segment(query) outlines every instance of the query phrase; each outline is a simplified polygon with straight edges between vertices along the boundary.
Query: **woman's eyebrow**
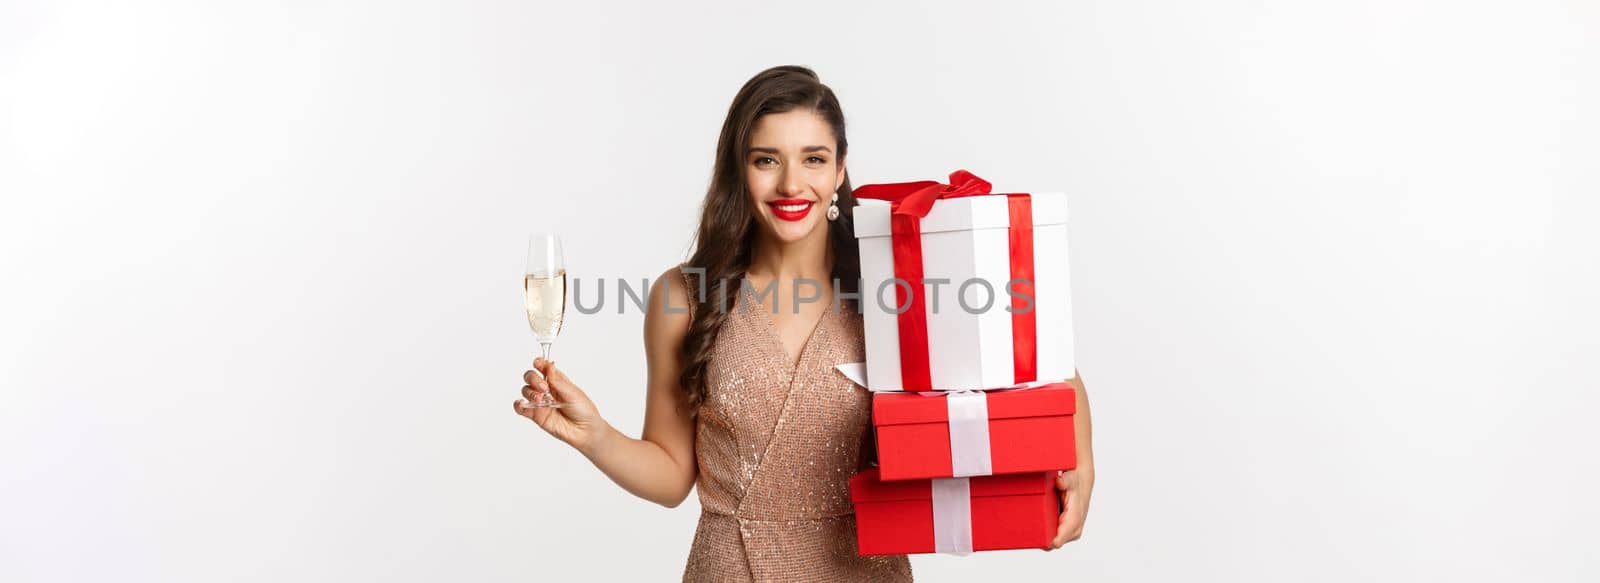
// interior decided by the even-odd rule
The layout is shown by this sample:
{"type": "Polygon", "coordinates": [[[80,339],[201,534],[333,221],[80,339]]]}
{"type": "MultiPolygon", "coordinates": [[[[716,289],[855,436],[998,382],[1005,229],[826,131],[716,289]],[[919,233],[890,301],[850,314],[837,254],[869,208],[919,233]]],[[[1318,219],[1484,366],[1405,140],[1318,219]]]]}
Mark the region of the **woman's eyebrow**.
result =
{"type": "MultiPolygon", "coordinates": [[[[823,145],[811,145],[803,148],[801,153],[807,153],[821,151],[831,153],[831,148],[823,145]]],[[[752,153],[756,152],[772,154],[778,154],[779,150],[775,148],[758,146],[752,146],[747,151],[752,153]]]]}

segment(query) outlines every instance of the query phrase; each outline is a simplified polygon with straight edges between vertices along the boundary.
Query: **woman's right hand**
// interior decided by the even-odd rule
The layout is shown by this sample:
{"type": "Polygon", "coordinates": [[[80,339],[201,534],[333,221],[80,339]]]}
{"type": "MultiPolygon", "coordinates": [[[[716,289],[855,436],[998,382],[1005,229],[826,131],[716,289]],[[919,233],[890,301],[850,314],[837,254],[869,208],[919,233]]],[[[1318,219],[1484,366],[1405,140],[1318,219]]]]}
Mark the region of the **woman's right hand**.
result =
{"type": "Polygon", "coordinates": [[[534,370],[525,371],[523,377],[522,398],[513,403],[516,413],[532,420],[541,428],[551,435],[586,454],[595,443],[610,429],[586,394],[550,361],[537,357],[534,362],[534,370]],[[541,408],[528,406],[528,399],[532,399],[536,393],[549,389],[561,404],[560,408],[541,408]]]}

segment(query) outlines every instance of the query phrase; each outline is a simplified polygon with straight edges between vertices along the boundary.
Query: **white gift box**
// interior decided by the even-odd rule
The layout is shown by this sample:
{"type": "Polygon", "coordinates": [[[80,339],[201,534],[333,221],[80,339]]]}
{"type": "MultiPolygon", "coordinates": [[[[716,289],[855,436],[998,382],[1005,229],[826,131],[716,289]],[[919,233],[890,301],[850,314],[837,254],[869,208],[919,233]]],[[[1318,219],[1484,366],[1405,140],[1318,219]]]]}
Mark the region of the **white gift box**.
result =
{"type": "MultiPolygon", "coordinates": [[[[995,194],[937,200],[920,224],[926,299],[927,344],[932,390],[990,389],[1018,385],[1014,365],[1011,300],[1006,283],[1011,280],[1008,196],[995,194]]],[[[1068,379],[1075,376],[1072,330],[1066,195],[1058,193],[1031,194],[1033,233],[1034,306],[1038,380],[1068,379]]],[[[866,388],[875,391],[904,391],[891,228],[891,205],[887,201],[862,199],[854,211],[855,232],[859,242],[866,359],[866,388]]]]}

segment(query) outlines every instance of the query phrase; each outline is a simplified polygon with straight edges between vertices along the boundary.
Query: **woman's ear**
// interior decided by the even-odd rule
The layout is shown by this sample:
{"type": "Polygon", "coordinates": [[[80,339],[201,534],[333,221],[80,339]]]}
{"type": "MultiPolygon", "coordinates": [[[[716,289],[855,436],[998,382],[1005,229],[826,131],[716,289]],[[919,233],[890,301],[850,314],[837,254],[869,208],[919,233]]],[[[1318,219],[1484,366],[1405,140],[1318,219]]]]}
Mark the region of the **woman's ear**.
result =
{"type": "Polygon", "coordinates": [[[847,170],[844,157],[840,157],[838,160],[838,175],[834,190],[836,192],[840,189],[847,176],[847,170]]]}

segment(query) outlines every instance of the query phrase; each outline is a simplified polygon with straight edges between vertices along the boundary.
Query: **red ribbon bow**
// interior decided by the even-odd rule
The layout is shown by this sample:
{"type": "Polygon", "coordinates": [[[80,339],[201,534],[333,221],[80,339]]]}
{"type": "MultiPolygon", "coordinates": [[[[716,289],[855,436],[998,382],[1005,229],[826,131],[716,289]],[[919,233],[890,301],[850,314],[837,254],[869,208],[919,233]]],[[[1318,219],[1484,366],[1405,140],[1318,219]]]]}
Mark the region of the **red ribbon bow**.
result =
{"type": "MultiPolygon", "coordinates": [[[[895,278],[910,285],[896,284],[896,308],[906,307],[897,315],[902,385],[905,389],[921,391],[932,389],[927,342],[927,320],[923,262],[921,248],[921,219],[929,213],[937,200],[991,194],[991,183],[965,170],[957,170],[949,175],[949,184],[932,181],[863,185],[853,191],[856,198],[888,201],[891,205],[891,229],[895,278]]],[[[1027,194],[1009,194],[1010,226],[1010,253],[1012,301],[1014,376],[1017,383],[1036,381],[1036,324],[1032,308],[1033,288],[1033,248],[1031,202],[1027,194]]],[[[973,387],[940,387],[948,389],[973,387]]]]}
{"type": "Polygon", "coordinates": [[[949,175],[950,184],[931,181],[864,185],[852,191],[857,199],[871,199],[890,201],[893,215],[914,217],[918,219],[925,217],[936,200],[986,194],[990,194],[992,184],[965,170],[957,170],[949,175]]]}

